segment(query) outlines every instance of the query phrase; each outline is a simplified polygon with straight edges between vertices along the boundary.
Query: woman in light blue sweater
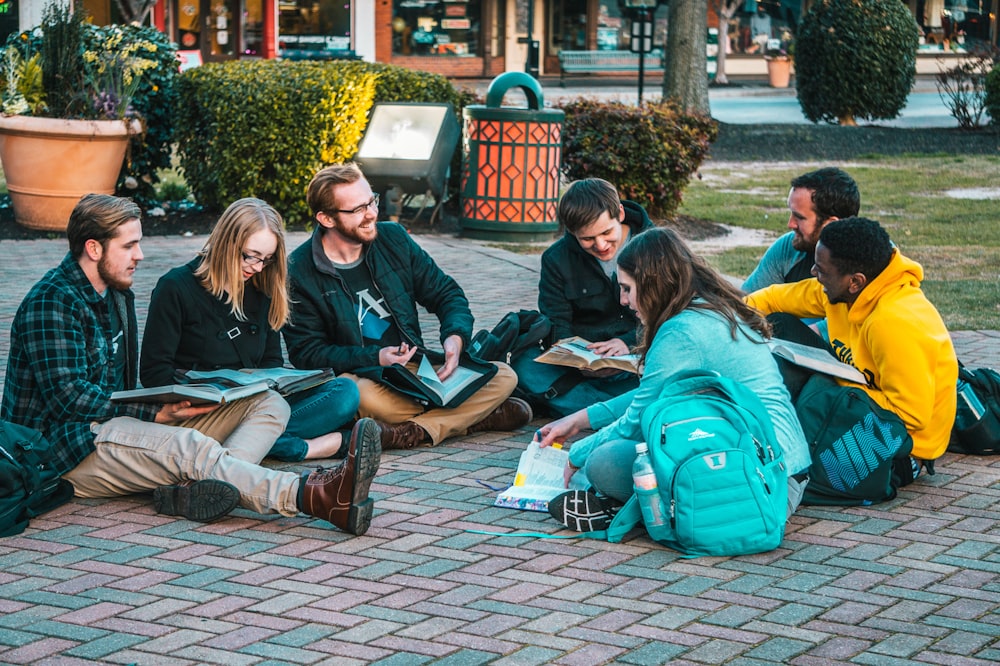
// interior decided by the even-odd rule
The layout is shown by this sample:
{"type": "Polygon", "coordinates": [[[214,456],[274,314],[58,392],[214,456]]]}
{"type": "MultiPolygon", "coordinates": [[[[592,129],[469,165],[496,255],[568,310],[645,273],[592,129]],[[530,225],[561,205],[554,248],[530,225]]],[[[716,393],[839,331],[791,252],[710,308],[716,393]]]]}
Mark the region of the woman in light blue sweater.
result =
{"type": "Polygon", "coordinates": [[[550,513],[568,527],[581,531],[605,529],[615,506],[628,500],[633,492],[631,474],[636,442],[645,440],[640,425],[641,415],[678,373],[693,369],[714,371],[747,386],[758,395],[770,415],[789,473],[789,516],[799,504],[807,479],[805,474],[810,462],[807,444],[781,375],[765,341],[771,330],[763,316],[745,304],[739,291],[692,252],[674,231],[661,227],[638,236],[623,249],[617,260],[622,302],[635,311],[643,326],[639,350],[642,372],[639,388],[543,426],[538,433],[542,446],[564,441],[585,429],[597,430],[571,445],[566,480],[582,467],[595,492],[569,491],[550,502],[550,513]]]}

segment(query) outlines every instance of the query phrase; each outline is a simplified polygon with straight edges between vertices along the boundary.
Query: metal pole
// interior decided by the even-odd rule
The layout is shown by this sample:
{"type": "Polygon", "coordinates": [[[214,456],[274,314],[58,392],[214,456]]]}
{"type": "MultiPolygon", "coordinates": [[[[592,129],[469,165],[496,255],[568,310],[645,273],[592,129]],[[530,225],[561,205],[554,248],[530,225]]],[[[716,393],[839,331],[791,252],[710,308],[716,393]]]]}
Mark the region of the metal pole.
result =
{"type": "Polygon", "coordinates": [[[636,17],[639,24],[640,44],[639,53],[638,84],[638,106],[642,105],[644,78],[645,39],[646,26],[648,14],[644,11],[640,11],[636,17]]]}

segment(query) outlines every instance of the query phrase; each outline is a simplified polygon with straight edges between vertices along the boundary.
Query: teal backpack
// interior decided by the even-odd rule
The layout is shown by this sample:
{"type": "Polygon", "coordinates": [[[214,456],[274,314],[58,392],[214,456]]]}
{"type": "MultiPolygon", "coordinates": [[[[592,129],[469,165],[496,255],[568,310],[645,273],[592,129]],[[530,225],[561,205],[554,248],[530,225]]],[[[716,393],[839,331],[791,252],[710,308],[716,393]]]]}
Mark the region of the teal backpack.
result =
{"type": "MultiPolygon", "coordinates": [[[[767,410],[756,395],[744,385],[714,373],[696,372],[685,373],[666,387],[662,396],[645,410],[641,422],[657,479],[658,489],[670,520],[662,526],[645,526],[651,538],[687,555],[735,556],[769,551],[778,547],[783,538],[787,512],[787,473],[767,410]]],[[[643,518],[635,494],[616,515],[607,532],[608,541],[618,541],[643,518]]]]}

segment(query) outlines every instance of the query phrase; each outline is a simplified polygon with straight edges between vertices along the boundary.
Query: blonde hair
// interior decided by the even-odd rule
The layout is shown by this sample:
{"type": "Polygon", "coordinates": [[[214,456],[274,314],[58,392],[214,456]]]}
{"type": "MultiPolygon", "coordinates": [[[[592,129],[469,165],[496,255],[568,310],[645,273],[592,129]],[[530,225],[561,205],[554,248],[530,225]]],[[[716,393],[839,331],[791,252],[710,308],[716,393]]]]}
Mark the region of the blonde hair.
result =
{"type": "Polygon", "coordinates": [[[261,230],[270,230],[278,241],[271,263],[249,278],[256,288],[271,299],[268,320],[269,326],[275,331],[279,330],[287,323],[290,311],[287,287],[287,269],[284,224],[280,214],[266,202],[255,198],[243,198],[232,203],[221,216],[200,253],[202,260],[195,273],[201,285],[213,295],[231,306],[231,312],[238,320],[245,321],[246,316],[243,310],[244,287],[242,254],[250,237],[261,230]]]}

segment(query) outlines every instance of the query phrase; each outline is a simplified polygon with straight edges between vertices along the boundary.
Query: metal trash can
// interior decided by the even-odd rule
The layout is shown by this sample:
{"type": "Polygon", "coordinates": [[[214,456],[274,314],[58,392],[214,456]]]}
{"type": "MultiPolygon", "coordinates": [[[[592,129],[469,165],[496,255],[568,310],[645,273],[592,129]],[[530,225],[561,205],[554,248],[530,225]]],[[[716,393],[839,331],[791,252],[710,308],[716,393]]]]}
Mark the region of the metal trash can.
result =
{"type": "Polygon", "coordinates": [[[469,105],[463,111],[463,159],[461,179],[461,211],[459,221],[464,236],[483,239],[532,241],[549,239],[558,228],[556,212],[559,194],[562,125],[565,115],[563,111],[543,108],[542,90],[537,80],[523,72],[507,72],[495,78],[488,88],[485,105],[469,105]],[[500,108],[505,94],[513,87],[522,88],[530,108],[500,108]]]}

